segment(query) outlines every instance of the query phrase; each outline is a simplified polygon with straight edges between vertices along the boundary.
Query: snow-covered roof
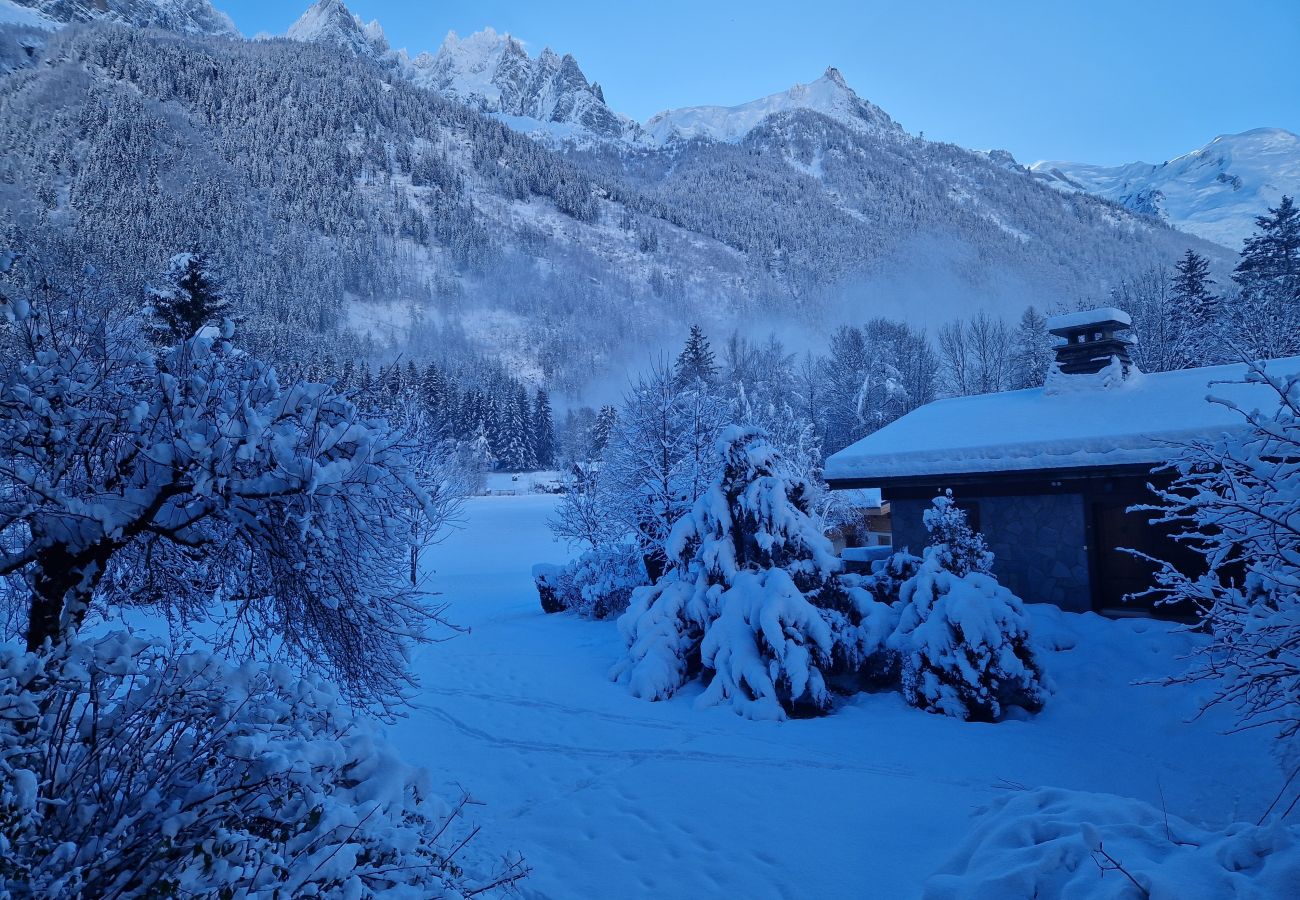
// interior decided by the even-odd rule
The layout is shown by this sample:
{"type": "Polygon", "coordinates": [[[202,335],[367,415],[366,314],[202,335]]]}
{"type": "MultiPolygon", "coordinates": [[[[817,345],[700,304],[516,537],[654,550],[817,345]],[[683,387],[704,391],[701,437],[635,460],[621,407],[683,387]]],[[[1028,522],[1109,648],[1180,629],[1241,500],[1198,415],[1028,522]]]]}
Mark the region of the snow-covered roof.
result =
{"type": "Polygon", "coordinates": [[[1116,322],[1131,326],[1132,322],[1130,315],[1123,310],[1112,307],[1102,307],[1049,317],[1046,322],[1046,326],[1049,331],[1054,331],[1085,326],[1107,322],[1116,322]]]}
{"type": "MultiPolygon", "coordinates": [[[[1266,385],[1240,383],[1247,371],[1244,363],[1151,374],[1138,373],[1109,387],[1103,387],[1091,376],[1060,376],[1050,389],[1041,388],[941,400],[929,403],[828,458],[824,475],[828,481],[1045,470],[1133,464],[1155,465],[1169,460],[1171,443],[1230,431],[1243,425],[1242,414],[1207,398],[1222,398],[1248,410],[1276,408],[1276,394],[1266,385]]],[[[1266,369],[1271,376],[1300,373],[1300,356],[1269,361],[1266,369]]]]}

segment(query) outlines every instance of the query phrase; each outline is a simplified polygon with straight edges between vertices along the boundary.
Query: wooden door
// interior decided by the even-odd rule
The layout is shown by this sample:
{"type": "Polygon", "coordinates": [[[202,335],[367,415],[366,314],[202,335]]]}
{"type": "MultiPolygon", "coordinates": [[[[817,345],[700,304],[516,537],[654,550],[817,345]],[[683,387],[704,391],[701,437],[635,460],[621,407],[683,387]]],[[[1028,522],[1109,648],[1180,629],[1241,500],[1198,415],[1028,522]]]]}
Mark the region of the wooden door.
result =
{"type": "Polygon", "coordinates": [[[1183,571],[1196,564],[1199,558],[1171,539],[1167,528],[1150,522],[1150,512],[1130,512],[1129,508],[1136,500],[1124,502],[1106,500],[1093,504],[1094,579],[1094,604],[1097,611],[1112,615],[1153,615],[1165,618],[1187,618],[1193,610],[1185,606],[1156,604],[1156,596],[1138,596],[1153,586],[1158,565],[1126,550],[1136,550],[1161,560],[1168,560],[1183,571]]]}

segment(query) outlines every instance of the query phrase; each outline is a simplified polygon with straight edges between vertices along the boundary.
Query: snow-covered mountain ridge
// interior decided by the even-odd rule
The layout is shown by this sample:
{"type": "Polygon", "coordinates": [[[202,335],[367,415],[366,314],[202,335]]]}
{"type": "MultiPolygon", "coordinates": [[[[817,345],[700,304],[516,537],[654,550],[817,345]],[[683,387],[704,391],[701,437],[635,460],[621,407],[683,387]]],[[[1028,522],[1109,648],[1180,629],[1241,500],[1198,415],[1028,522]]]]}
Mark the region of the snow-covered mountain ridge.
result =
{"type": "MultiPolygon", "coordinates": [[[[385,58],[409,80],[497,118],[515,130],[558,149],[592,150],[620,155],[677,150],[694,141],[737,143],[775,117],[812,113],[880,139],[909,139],[907,133],[883,110],[858,96],[833,66],[815,81],[735,106],[704,105],[662,111],[642,125],[610,108],[599,85],[589,80],[572,56],[545,48],[534,57],[516,37],[488,28],[463,38],[450,32],[437,52],[410,57],[406,51],[390,51],[377,22],[364,25],[337,0],[319,0],[289,32],[290,37],[345,46],[360,54],[385,58]],[[304,23],[328,20],[338,25],[306,27],[304,23]]],[[[1257,129],[1237,135],[1223,135],[1199,150],[1158,165],[1139,163],[1111,167],[1052,161],[1021,167],[1005,150],[980,154],[991,162],[1019,175],[1024,173],[1062,191],[1089,193],[1235,250],[1253,229],[1254,219],[1285,194],[1300,193],[1300,138],[1282,129],[1257,129]]]]}
{"type": "Polygon", "coordinates": [[[57,25],[101,21],[133,26],[158,28],[181,33],[238,37],[239,32],[230,17],[213,6],[210,0],[0,0],[0,23],[9,22],[45,28],[43,21],[57,25]],[[27,11],[39,19],[20,18],[12,7],[27,11]]]}
{"type": "Polygon", "coordinates": [[[382,28],[377,19],[365,24],[358,16],[350,12],[341,0],[320,0],[305,11],[299,19],[289,27],[285,36],[292,40],[325,44],[347,50],[361,56],[377,57],[389,52],[389,47],[382,28]]]}
{"type": "MultiPolygon", "coordinates": [[[[70,255],[72,271],[117,260],[119,290],[135,294],[177,248],[202,246],[216,259],[236,292],[269,304],[276,346],[309,347],[331,334],[370,334],[383,341],[477,350],[559,390],[577,390],[676,336],[683,322],[697,322],[717,333],[771,328],[824,335],[838,323],[886,316],[931,329],[978,309],[1016,318],[1030,302],[1048,308],[1097,301],[1119,283],[1198,248],[1225,274],[1232,257],[1222,249],[1082,192],[1062,193],[1000,159],[907,135],[882,112],[857,100],[836,73],[758,105],[742,105],[738,126],[659,145],[605,107],[600,89],[559,53],[531,57],[514,38],[489,33],[451,41],[417,64],[335,0],[323,0],[283,39],[246,41],[94,25],[8,42],[0,26],[0,65],[25,69],[21,77],[0,76],[0,219],[13,218],[39,253],[70,255]],[[50,243],[63,232],[75,238],[72,249],[50,243]],[[416,70],[443,89],[421,86],[416,70]]],[[[692,124],[718,128],[716,116],[699,115],[692,124]]]]}
{"type": "Polygon", "coordinates": [[[798,84],[785,91],[732,107],[714,106],[689,107],[661,112],[646,122],[645,129],[654,144],[662,146],[697,138],[719,141],[734,142],[743,138],[770,116],[804,110],[818,113],[857,130],[900,136],[903,131],[884,111],[859,97],[849,86],[836,68],[830,66],[820,78],[808,84],[798,84]]]}
{"type": "Polygon", "coordinates": [[[1118,166],[1102,166],[1056,161],[1037,162],[1029,170],[1046,183],[1064,191],[1084,191],[1119,203],[1134,211],[1158,217],[1176,227],[1236,250],[1253,230],[1254,219],[1276,204],[1282,195],[1300,195],[1300,137],[1282,128],[1258,128],[1238,134],[1222,135],[1197,150],[1157,165],[1139,162],[1118,166]]]}
{"type": "Polygon", "coordinates": [[[557,53],[548,46],[532,57],[519,39],[488,27],[463,38],[451,31],[436,52],[411,56],[407,50],[391,51],[378,22],[365,23],[347,9],[342,0],[317,0],[287,32],[285,37],[346,48],[360,55],[385,58],[412,82],[498,118],[516,130],[552,144],[579,147],[603,143],[625,144],[638,150],[671,147],[696,139],[736,143],[771,116],[805,110],[824,115],[852,128],[884,134],[904,135],[902,129],[881,109],[860,98],[833,66],[813,82],[735,106],[701,106],[662,111],[642,125],[610,108],[599,84],[589,80],[571,55],[557,53]]]}
{"type": "Polygon", "coordinates": [[[416,85],[432,89],[485,113],[500,117],[517,130],[560,138],[640,141],[642,134],[636,122],[609,109],[599,84],[589,82],[572,56],[544,48],[534,59],[518,39],[489,28],[463,38],[451,31],[435,54],[422,53],[410,60],[403,52],[398,63],[416,85]]]}

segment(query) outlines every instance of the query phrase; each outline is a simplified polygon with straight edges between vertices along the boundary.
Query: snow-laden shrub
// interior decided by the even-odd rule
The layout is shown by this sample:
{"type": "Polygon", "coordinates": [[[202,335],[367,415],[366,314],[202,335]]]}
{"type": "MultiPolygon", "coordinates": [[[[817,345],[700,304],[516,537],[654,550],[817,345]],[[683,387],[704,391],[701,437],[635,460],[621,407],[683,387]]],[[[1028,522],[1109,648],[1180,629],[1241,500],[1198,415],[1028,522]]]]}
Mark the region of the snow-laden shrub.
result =
{"type": "Polygon", "coordinates": [[[434,796],[425,773],[404,764],[338,701],[332,688],[316,680],[302,680],[283,667],[228,666],[205,652],[173,653],[118,632],[89,642],[70,641],[40,655],[0,645],[0,894],[45,897],[143,897],[147,896],[412,898],[459,897],[496,879],[513,880],[523,873],[521,861],[508,864],[497,877],[474,882],[457,866],[467,831],[456,821],[459,811],[434,796]]]}
{"type": "Polygon", "coordinates": [[[566,566],[540,565],[534,567],[533,572],[543,610],[549,612],[572,611],[587,617],[601,619],[620,614],[627,609],[633,590],[648,581],[640,550],[630,543],[618,543],[598,547],[583,554],[566,566]]]}
{"type": "Polygon", "coordinates": [[[989,574],[993,559],[981,536],[969,529],[965,516],[948,495],[937,497],[924,517],[931,543],[926,547],[919,571],[901,587],[902,610],[899,625],[888,643],[901,657],[902,694],[908,703],[928,711],[970,720],[993,721],[1001,716],[1005,707],[1012,704],[1033,712],[1042,708],[1046,693],[1043,675],[1032,650],[1027,621],[1021,601],[989,574]]]}
{"type": "Polygon", "coordinates": [[[836,577],[840,564],[809,510],[810,486],[799,476],[789,474],[780,455],[759,429],[731,426],[718,441],[722,471],[687,514],[676,522],[667,541],[668,571],[653,585],[637,589],[619,625],[629,647],[611,674],[639,697],[654,700],[670,697],[689,679],[703,673],[707,686],[699,701],[704,704],[728,703],[747,716],[764,719],[827,711],[831,703],[826,677],[849,666],[861,666],[881,648],[876,618],[890,614],[865,591],[845,591],[836,577]]]}
{"type": "Polygon", "coordinates": [[[1030,900],[1034,898],[1092,898],[1096,900],[1217,900],[1221,898],[1276,898],[1296,896],[1300,880],[1300,827],[1277,821],[1261,825],[1238,823],[1218,832],[1196,826],[1138,800],[1108,795],[1051,788],[1009,793],[984,814],[952,858],[925,883],[925,900],[1030,900]]]}
{"type": "Polygon", "coordinates": [[[1263,727],[1276,734],[1279,759],[1288,772],[1300,770],[1300,376],[1280,377],[1262,363],[1251,363],[1243,380],[1261,393],[1251,411],[1241,408],[1244,428],[1186,446],[1169,467],[1179,476],[1168,490],[1160,492],[1162,521],[1178,529],[1179,539],[1205,558],[1205,572],[1183,572],[1167,563],[1156,573],[1158,599],[1189,604],[1199,613],[1200,621],[1191,627],[1208,632],[1212,638],[1197,649],[1190,669],[1169,681],[1204,681],[1213,687],[1207,705],[1223,704],[1235,710],[1243,727],[1263,727]]]}

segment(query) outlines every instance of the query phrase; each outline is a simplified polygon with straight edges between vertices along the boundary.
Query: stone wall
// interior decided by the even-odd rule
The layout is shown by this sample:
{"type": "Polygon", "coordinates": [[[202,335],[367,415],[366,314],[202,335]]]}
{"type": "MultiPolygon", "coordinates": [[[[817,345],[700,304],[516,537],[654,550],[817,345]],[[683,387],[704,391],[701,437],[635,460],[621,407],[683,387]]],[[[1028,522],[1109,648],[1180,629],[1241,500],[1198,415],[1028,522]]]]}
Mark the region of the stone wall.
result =
{"type": "MultiPolygon", "coordinates": [[[[1069,611],[1083,612],[1092,609],[1087,547],[1085,504],[1080,494],[1063,494],[972,498],[957,498],[962,505],[978,507],[979,528],[996,557],[993,572],[1000,582],[1027,602],[1051,602],[1069,611]]],[[[894,546],[919,555],[928,540],[921,515],[930,501],[898,499],[891,502],[894,546]]]]}

